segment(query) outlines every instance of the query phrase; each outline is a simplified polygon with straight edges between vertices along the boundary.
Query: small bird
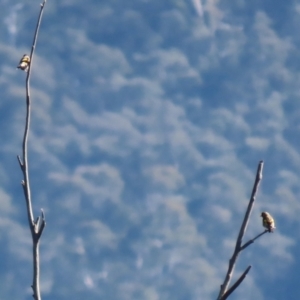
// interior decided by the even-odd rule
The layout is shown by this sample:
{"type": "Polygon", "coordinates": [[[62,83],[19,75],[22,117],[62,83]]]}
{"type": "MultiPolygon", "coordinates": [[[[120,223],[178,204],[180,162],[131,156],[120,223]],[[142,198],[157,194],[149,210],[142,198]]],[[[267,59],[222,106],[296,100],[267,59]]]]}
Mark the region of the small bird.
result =
{"type": "Polygon", "coordinates": [[[18,66],[17,68],[22,70],[26,72],[27,72],[29,67],[30,61],[30,57],[26,54],[24,54],[20,61],[18,66]]]}
{"type": "Polygon", "coordinates": [[[275,222],[272,216],[267,212],[262,212],[261,214],[262,220],[262,224],[269,232],[273,232],[276,227],[275,226],[275,222]]]}

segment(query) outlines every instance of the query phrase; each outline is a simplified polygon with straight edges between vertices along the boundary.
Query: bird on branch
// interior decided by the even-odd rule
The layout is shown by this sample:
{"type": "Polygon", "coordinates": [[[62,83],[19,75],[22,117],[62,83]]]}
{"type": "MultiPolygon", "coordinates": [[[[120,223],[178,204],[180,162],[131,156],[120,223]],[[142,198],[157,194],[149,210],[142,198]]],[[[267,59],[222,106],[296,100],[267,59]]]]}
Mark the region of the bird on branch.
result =
{"type": "Polygon", "coordinates": [[[272,216],[267,212],[262,212],[261,214],[262,220],[262,224],[268,231],[269,232],[273,232],[276,227],[275,226],[275,222],[272,216]]]}
{"type": "Polygon", "coordinates": [[[30,57],[26,54],[24,54],[20,61],[18,66],[17,68],[22,70],[26,72],[27,72],[29,67],[30,61],[30,57]]]}

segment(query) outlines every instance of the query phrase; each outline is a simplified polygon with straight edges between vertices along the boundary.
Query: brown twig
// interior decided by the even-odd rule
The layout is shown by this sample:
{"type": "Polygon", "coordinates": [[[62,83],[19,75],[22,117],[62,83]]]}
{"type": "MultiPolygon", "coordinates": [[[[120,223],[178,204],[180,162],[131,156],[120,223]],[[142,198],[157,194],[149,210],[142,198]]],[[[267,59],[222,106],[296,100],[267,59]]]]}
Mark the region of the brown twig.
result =
{"type": "Polygon", "coordinates": [[[46,0],[41,4],[40,12],[35,32],[32,46],[30,56],[30,62],[26,79],[26,119],[25,126],[22,149],[23,149],[23,155],[22,159],[18,156],[19,165],[23,173],[22,185],[25,197],[26,203],[27,212],[28,220],[32,238],[33,246],[33,281],[32,285],[33,293],[33,298],[36,300],[41,300],[40,289],[40,273],[39,250],[39,241],[46,224],[45,217],[43,210],[42,209],[41,217],[38,217],[36,223],[34,220],[32,205],[30,186],[29,178],[28,157],[28,140],[30,124],[31,107],[30,90],[30,81],[31,69],[33,61],[33,56],[36,45],[37,38],[43,12],[44,7],[46,3],[46,0]]]}
{"type": "MultiPolygon", "coordinates": [[[[263,161],[260,161],[258,166],[255,180],[252,192],[247,209],[245,215],[243,222],[240,229],[238,237],[236,243],[235,249],[232,256],[229,261],[229,264],[226,276],[225,277],[223,284],[221,285],[219,294],[217,300],[223,300],[223,298],[228,289],[228,287],[232,278],[233,273],[238,257],[239,253],[244,249],[246,248],[244,244],[243,248],[244,247],[242,250],[242,240],[246,231],[249,220],[251,213],[256,197],[256,196],[261,179],[262,179],[263,161]]],[[[250,242],[247,246],[251,244],[250,242]]]]}

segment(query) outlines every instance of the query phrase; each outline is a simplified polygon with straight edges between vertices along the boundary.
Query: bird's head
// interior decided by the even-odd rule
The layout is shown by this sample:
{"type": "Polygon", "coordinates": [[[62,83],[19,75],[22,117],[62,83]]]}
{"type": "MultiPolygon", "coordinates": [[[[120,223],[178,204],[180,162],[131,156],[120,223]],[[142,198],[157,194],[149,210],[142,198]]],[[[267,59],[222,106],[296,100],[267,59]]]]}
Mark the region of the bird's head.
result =
{"type": "Polygon", "coordinates": [[[266,212],[262,212],[261,214],[261,218],[262,216],[263,218],[267,216],[269,214],[266,212]]]}

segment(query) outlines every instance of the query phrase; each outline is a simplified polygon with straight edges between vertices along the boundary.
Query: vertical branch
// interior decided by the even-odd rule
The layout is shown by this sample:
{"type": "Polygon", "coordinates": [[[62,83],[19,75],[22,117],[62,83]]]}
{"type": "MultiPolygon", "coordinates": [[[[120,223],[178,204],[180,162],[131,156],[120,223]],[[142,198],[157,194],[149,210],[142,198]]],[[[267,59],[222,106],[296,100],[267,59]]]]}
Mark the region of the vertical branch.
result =
{"type": "Polygon", "coordinates": [[[41,300],[39,278],[40,280],[40,273],[39,250],[39,241],[45,226],[46,225],[44,212],[41,213],[41,217],[38,217],[36,221],[34,221],[31,196],[29,177],[28,156],[28,140],[30,124],[31,109],[30,88],[30,84],[31,68],[33,61],[34,50],[35,50],[38,33],[46,0],[41,4],[40,12],[38,20],[36,27],[32,46],[30,56],[30,62],[26,79],[26,118],[24,134],[22,148],[22,160],[18,155],[18,159],[23,175],[22,185],[25,197],[26,203],[27,212],[28,220],[32,238],[33,246],[33,281],[32,285],[33,293],[33,298],[36,300],[41,300]]]}
{"type": "Polygon", "coordinates": [[[251,214],[258,189],[261,179],[262,179],[263,161],[260,161],[258,166],[255,180],[251,196],[245,215],[243,222],[240,229],[235,248],[234,252],[230,260],[229,259],[229,264],[226,276],[225,277],[223,284],[221,285],[220,292],[217,299],[219,300],[223,299],[223,296],[226,292],[230,283],[237,260],[239,253],[246,247],[242,247],[242,242],[249,220],[251,214]]]}

